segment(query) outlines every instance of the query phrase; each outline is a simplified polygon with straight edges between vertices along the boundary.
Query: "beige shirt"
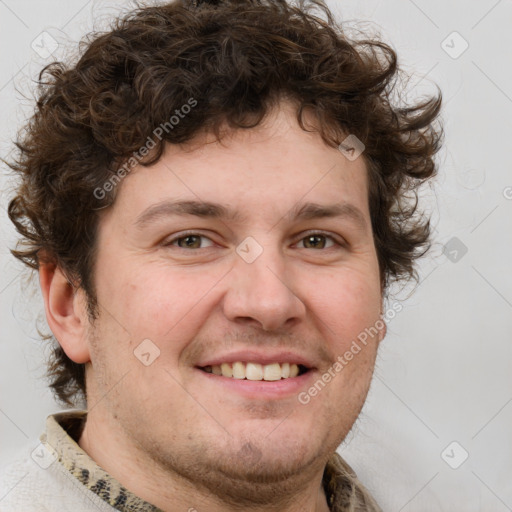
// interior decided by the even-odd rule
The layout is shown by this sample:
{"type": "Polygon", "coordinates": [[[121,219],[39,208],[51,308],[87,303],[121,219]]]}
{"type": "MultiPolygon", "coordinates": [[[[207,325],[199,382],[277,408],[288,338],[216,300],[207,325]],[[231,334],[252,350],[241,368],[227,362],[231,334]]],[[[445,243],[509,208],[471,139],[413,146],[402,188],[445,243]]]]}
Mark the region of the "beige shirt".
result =
{"type": "MultiPolygon", "coordinates": [[[[156,512],[161,510],[140,498],[128,490],[99,466],[80,447],[77,443],[86,420],[87,411],[74,410],[51,415],[47,418],[46,431],[40,438],[41,444],[33,449],[27,459],[14,463],[0,472],[0,512],[61,511],[65,509],[73,512],[92,511],[156,512]]],[[[358,479],[353,470],[338,454],[334,453],[328,462],[324,471],[323,483],[329,506],[332,512],[381,512],[380,508],[358,479]]]]}

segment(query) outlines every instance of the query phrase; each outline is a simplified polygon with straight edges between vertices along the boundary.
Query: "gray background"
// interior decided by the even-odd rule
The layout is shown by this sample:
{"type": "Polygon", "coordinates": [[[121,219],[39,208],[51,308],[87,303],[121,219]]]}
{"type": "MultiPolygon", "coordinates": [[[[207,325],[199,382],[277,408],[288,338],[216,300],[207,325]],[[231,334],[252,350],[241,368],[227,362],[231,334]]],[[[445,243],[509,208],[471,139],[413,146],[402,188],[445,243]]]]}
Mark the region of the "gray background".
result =
{"type": "MultiPolygon", "coordinates": [[[[509,268],[512,255],[512,175],[510,162],[512,101],[512,23],[512,2],[491,0],[462,2],[382,0],[328,2],[350,31],[356,25],[372,34],[377,31],[398,50],[403,69],[416,72],[409,83],[408,99],[431,93],[436,82],[443,90],[446,145],[439,158],[440,173],[435,185],[424,192],[425,208],[433,215],[436,244],[420,266],[421,282],[412,295],[410,288],[397,292],[391,303],[399,300],[404,308],[388,325],[388,334],[382,345],[370,394],[362,415],[340,450],[386,511],[472,511],[503,512],[512,509],[512,275],[509,268]]],[[[11,459],[21,447],[41,433],[46,415],[57,410],[44,382],[44,348],[37,335],[35,318],[43,312],[38,287],[28,284],[25,273],[7,251],[16,238],[4,211],[13,185],[2,171],[1,185],[0,252],[0,465],[11,459]]],[[[0,0],[0,153],[7,156],[17,129],[31,110],[31,89],[34,77],[45,63],[69,55],[69,45],[93,28],[102,28],[115,13],[130,7],[130,2],[71,0],[66,1],[0,0]]]]}

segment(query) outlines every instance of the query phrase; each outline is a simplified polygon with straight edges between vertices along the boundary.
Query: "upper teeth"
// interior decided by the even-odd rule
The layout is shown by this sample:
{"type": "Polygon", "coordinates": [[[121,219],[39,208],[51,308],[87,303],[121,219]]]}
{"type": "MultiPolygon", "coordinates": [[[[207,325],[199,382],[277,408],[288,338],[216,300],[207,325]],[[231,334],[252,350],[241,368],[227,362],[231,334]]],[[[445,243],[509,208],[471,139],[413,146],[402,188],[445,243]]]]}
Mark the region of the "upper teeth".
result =
{"type": "Polygon", "coordinates": [[[281,363],[275,363],[264,365],[250,362],[246,363],[240,362],[234,362],[233,364],[227,363],[223,363],[220,365],[208,366],[203,369],[208,372],[226,377],[230,377],[238,379],[274,381],[280,380],[282,378],[296,377],[299,372],[299,368],[297,364],[281,363]]]}

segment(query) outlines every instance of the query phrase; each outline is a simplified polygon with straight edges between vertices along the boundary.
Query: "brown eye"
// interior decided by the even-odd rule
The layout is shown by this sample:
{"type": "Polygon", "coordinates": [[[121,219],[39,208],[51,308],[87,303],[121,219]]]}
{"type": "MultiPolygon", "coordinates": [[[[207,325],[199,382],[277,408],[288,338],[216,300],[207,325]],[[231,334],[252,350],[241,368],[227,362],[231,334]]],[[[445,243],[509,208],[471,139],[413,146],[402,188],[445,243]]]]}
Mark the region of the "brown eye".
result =
{"type": "Polygon", "coordinates": [[[330,248],[333,244],[332,241],[332,237],[326,235],[320,234],[313,234],[305,237],[300,241],[304,244],[304,248],[321,249],[325,249],[328,239],[331,243],[330,248]]]}
{"type": "Polygon", "coordinates": [[[201,245],[201,237],[193,235],[185,237],[184,237],[177,240],[178,246],[184,248],[199,248],[201,245]]]}
{"type": "Polygon", "coordinates": [[[188,234],[188,235],[177,237],[165,244],[167,246],[174,246],[185,249],[199,249],[207,247],[212,245],[212,242],[206,237],[202,235],[196,234],[188,234]]]}

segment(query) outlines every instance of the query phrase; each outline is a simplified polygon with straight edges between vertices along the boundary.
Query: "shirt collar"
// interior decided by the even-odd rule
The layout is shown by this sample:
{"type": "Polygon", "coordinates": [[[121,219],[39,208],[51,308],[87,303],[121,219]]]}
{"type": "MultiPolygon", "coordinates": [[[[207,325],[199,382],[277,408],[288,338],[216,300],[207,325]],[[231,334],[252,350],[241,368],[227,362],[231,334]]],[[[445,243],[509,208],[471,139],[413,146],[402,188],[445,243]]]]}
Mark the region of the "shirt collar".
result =
{"type": "MultiPolygon", "coordinates": [[[[56,455],[58,461],[82,484],[116,509],[122,512],[162,512],[160,509],[140,498],[127,489],[98,465],[77,443],[86,421],[87,411],[83,410],[71,410],[48,416],[46,423],[46,434],[41,435],[41,441],[47,445],[56,455]]],[[[323,485],[331,512],[380,512],[381,510],[369,493],[359,481],[355,473],[349,465],[335,452],[328,461],[325,468],[323,478],[323,485]]]]}

